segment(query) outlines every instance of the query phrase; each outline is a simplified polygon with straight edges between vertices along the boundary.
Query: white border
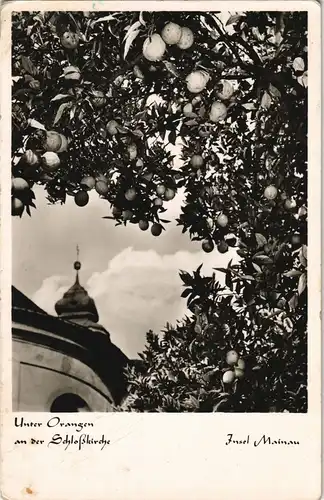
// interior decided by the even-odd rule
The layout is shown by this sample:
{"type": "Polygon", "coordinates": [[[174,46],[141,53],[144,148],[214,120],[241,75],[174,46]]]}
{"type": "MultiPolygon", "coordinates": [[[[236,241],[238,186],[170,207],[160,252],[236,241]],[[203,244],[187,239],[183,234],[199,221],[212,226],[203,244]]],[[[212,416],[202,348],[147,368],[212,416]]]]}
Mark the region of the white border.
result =
{"type": "MultiPolygon", "coordinates": [[[[308,247],[309,339],[308,355],[309,393],[309,410],[307,414],[94,414],[82,414],[82,421],[94,421],[97,435],[105,434],[113,443],[104,450],[67,451],[31,446],[15,447],[12,440],[17,437],[11,412],[11,287],[10,146],[11,108],[10,104],[11,66],[10,16],[12,11],[33,10],[95,10],[99,11],[136,10],[134,2],[52,2],[17,2],[2,7],[1,44],[1,163],[1,347],[1,450],[2,454],[1,489],[4,498],[21,499],[35,494],[38,500],[60,500],[73,498],[91,500],[111,498],[115,500],[232,499],[314,499],[320,497],[321,377],[321,272],[321,228],[319,215],[321,203],[321,158],[320,97],[321,93],[320,68],[320,5],[310,1],[259,2],[198,2],[168,2],[146,2],[140,6],[147,10],[215,10],[237,11],[246,10],[307,10],[309,18],[309,179],[309,243],[308,247]],[[257,438],[264,434],[282,438],[299,439],[301,444],[298,449],[286,447],[230,448],[225,446],[227,433],[235,433],[243,437],[248,434],[257,438]],[[26,494],[26,488],[33,493],[26,494]]],[[[46,426],[48,414],[26,414],[28,418],[43,422],[45,426],[31,436],[30,430],[22,430],[20,436],[47,438],[54,432],[46,426]]]]}

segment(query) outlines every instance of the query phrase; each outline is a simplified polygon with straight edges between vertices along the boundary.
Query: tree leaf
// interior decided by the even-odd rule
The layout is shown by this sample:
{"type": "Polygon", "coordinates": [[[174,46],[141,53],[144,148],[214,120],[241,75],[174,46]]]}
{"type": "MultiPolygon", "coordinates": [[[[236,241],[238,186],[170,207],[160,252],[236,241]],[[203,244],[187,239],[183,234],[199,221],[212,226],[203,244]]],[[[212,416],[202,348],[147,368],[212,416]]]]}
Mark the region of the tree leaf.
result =
{"type": "Polygon", "coordinates": [[[242,17],[242,15],[238,14],[234,14],[233,16],[232,14],[228,20],[227,19],[226,26],[228,26],[235,23],[235,22],[239,21],[242,17]]]}
{"type": "Polygon", "coordinates": [[[258,273],[262,273],[262,269],[255,263],[253,261],[252,264],[254,268],[258,273]]]}
{"type": "Polygon", "coordinates": [[[191,285],[192,281],[192,277],[191,276],[188,272],[184,271],[180,271],[179,274],[179,275],[181,279],[185,285],[191,285]]]}
{"type": "Polygon", "coordinates": [[[28,124],[30,127],[38,129],[45,130],[45,126],[38,122],[37,120],[33,119],[28,119],[28,124]]]}
{"type": "Polygon", "coordinates": [[[37,75],[37,69],[32,62],[29,57],[22,55],[21,58],[22,65],[25,70],[30,74],[33,76],[37,75]]]}
{"type": "Polygon", "coordinates": [[[229,270],[226,268],[212,268],[215,270],[221,272],[225,273],[229,270]]]}
{"type": "Polygon", "coordinates": [[[303,272],[294,269],[284,273],[283,276],[290,277],[296,277],[301,275],[302,273],[303,272]]]}
{"type": "Polygon", "coordinates": [[[267,243],[267,241],[265,237],[260,233],[255,233],[256,240],[257,242],[258,248],[264,247],[267,243]]]}
{"type": "Polygon", "coordinates": [[[202,333],[202,326],[201,328],[200,324],[196,323],[195,327],[194,328],[195,333],[199,334],[198,335],[202,333]]]}
{"type": "Polygon", "coordinates": [[[132,134],[136,136],[137,137],[142,138],[144,137],[144,133],[141,130],[137,129],[133,131],[132,130],[132,134]]]}
{"type": "Polygon", "coordinates": [[[295,310],[298,304],[298,294],[294,294],[291,298],[288,303],[289,306],[292,311],[295,310]]]}
{"type": "Polygon", "coordinates": [[[270,83],[269,86],[269,90],[270,94],[273,94],[271,95],[277,98],[280,98],[281,96],[281,92],[274,86],[270,83]]]}
{"type": "Polygon", "coordinates": [[[221,410],[221,407],[222,405],[227,403],[229,399],[230,398],[222,398],[213,408],[213,412],[217,412],[221,410]]]}
{"type": "Polygon", "coordinates": [[[115,13],[107,16],[102,17],[91,22],[92,26],[96,24],[97,23],[101,22],[105,22],[113,20],[117,20],[115,18],[118,14],[119,13],[115,13]]]}
{"type": "Polygon", "coordinates": [[[143,12],[141,11],[139,15],[139,21],[144,27],[146,24],[146,23],[143,18],[143,12]]]}
{"type": "Polygon", "coordinates": [[[57,101],[68,97],[69,98],[70,98],[72,97],[68,94],[60,94],[56,95],[53,99],[52,97],[51,102],[57,101]]]}
{"type": "Polygon", "coordinates": [[[303,252],[303,248],[302,247],[299,251],[299,259],[301,264],[305,267],[307,266],[307,261],[304,256],[303,252]]]}
{"type": "Polygon", "coordinates": [[[125,43],[124,52],[124,59],[126,59],[128,53],[133,42],[139,34],[140,30],[138,29],[141,25],[142,24],[138,21],[132,25],[127,32],[125,37],[124,39],[125,43]]]}
{"type": "Polygon", "coordinates": [[[176,140],[177,136],[177,135],[175,130],[172,130],[169,135],[168,138],[169,142],[174,145],[175,145],[176,140]]]}
{"type": "Polygon", "coordinates": [[[300,276],[298,284],[298,294],[301,295],[305,289],[307,284],[307,277],[306,273],[304,273],[300,276]]]}
{"type": "Polygon", "coordinates": [[[269,109],[271,105],[271,98],[269,94],[265,91],[262,97],[261,102],[261,107],[265,109],[269,109]]]}
{"type": "Polygon", "coordinates": [[[300,71],[304,71],[305,67],[305,65],[304,60],[300,57],[298,57],[294,59],[293,64],[293,68],[295,72],[300,71]]]}
{"type": "Polygon", "coordinates": [[[172,63],[168,61],[163,61],[164,64],[167,70],[172,74],[177,77],[181,76],[180,75],[175,65],[172,63]]]}
{"type": "Polygon", "coordinates": [[[273,260],[269,257],[265,255],[255,255],[252,259],[253,261],[262,263],[263,264],[272,264],[273,262],[273,260]]]}
{"type": "Polygon", "coordinates": [[[297,79],[298,83],[302,86],[306,88],[307,88],[308,84],[308,73],[307,71],[302,74],[304,75],[299,76],[297,79]]]}
{"type": "Polygon", "coordinates": [[[67,108],[70,108],[71,103],[67,102],[68,103],[62,103],[59,107],[56,114],[54,119],[53,124],[54,125],[58,123],[62,117],[64,112],[67,108]]]}
{"type": "Polygon", "coordinates": [[[189,289],[186,289],[182,292],[181,297],[184,298],[189,297],[187,296],[191,293],[191,289],[187,288],[189,289]]]}
{"type": "Polygon", "coordinates": [[[255,104],[253,103],[244,103],[246,104],[242,104],[242,107],[247,110],[249,111],[254,110],[258,109],[257,108],[255,104]]]}
{"type": "Polygon", "coordinates": [[[124,134],[128,134],[129,130],[128,128],[120,126],[121,125],[116,125],[116,127],[119,133],[124,134]]]}

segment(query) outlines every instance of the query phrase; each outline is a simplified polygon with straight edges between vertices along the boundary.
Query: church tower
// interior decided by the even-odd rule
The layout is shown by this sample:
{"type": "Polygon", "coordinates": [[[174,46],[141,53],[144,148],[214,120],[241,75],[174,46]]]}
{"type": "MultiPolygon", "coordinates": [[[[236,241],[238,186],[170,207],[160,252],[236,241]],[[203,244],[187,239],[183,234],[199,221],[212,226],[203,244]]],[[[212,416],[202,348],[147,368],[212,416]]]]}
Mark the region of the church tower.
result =
{"type": "Polygon", "coordinates": [[[94,301],[88,294],[84,287],[81,286],[79,276],[79,272],[81,268],[81,263],[79,260],[79,248],[77,245],[77,259],[74,263],[74,268],[76,272],[76,276],[74,284],[65,292],[63,296],[55,305],[55,310],[58,316],[63,319],[75,323],[91,330],[100,332],[110,338],[110,335],[104,327],[98,323],[99,317],[97,309],[94,301]]]}

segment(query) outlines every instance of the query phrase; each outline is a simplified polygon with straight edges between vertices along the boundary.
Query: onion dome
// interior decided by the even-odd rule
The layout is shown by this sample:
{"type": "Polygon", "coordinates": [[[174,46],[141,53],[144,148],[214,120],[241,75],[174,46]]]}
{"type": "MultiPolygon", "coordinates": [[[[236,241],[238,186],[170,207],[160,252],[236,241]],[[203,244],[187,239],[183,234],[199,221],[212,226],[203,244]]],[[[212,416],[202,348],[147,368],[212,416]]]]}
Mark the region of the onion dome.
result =
{"type": "Polygon", "coordinates": [[[88,294],[84,287],[81,286],[79,280],[79,271],[81,268],[81,264],[78,259],[74,263],[74,268],[76,271],[76,276],[75,283],[66,291],[61,299],[56,302],[55,307],[55,311],[60,318],[76,323],[92,330],[100,331],[109,336],[108,332],[106,331],[104,327],[98,324],[99,318],[98,312],[94,301],[88,294]]]}
{"type": "Polygon", "coordinates": [[[72,319],[74,317],[86,317],[94,322],[98,322],[99,318],[94,300],[90,297],[85,289],[80,285],[78,273],[77,273],[75,282],[71,288],[66,292],[64,294],[62,298],[56,302],[55,307],[56,312],[60,317],[68,319],[72,319]]]}

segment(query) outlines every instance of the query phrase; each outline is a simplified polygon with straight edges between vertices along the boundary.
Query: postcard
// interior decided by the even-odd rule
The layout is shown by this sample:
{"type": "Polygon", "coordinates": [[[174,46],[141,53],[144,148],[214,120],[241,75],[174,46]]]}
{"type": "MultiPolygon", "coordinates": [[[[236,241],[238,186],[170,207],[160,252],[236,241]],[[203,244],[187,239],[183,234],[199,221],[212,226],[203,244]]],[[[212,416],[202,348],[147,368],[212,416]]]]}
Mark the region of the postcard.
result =
{"type": "Polygon", "coordinates": [[[4,499],[71,500],[215,500],[248,499],[315,500],[321,496],[321,164],[320,6],[314,2],[205,2],[179,1],[116,2],[94,1],[11,2],[1,10],[1,434],[1,493],[4,499]]]}

